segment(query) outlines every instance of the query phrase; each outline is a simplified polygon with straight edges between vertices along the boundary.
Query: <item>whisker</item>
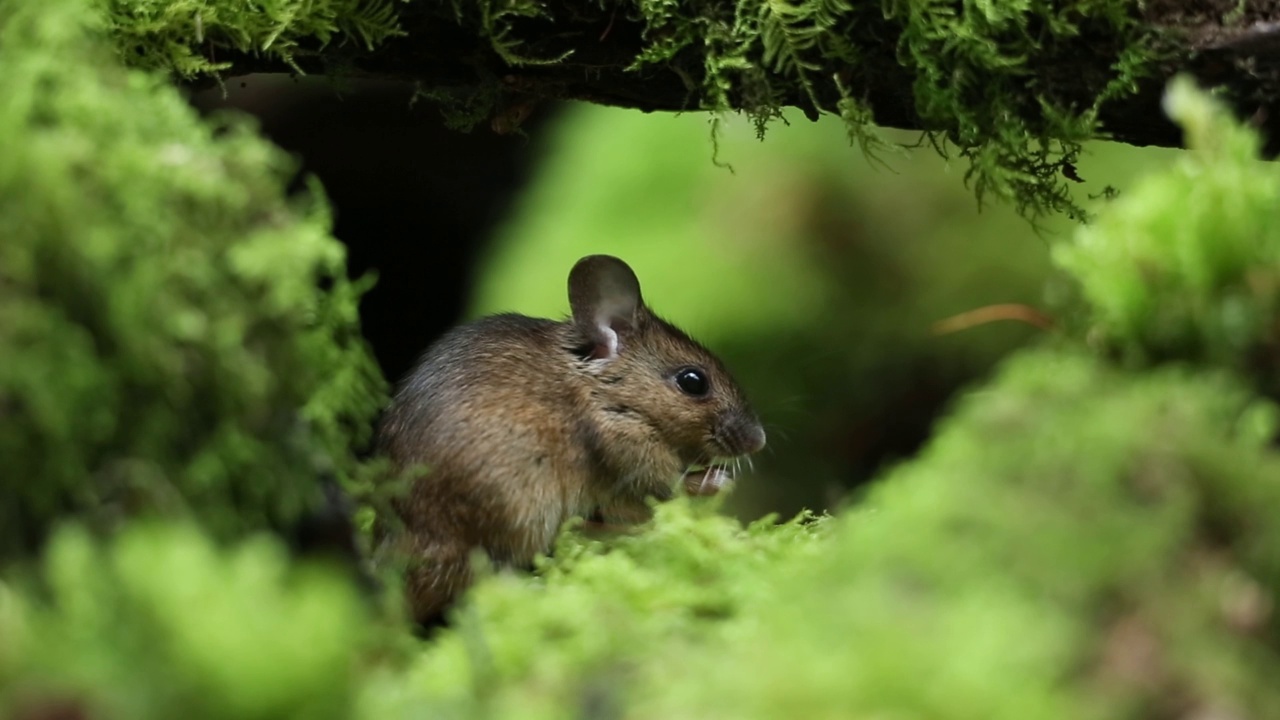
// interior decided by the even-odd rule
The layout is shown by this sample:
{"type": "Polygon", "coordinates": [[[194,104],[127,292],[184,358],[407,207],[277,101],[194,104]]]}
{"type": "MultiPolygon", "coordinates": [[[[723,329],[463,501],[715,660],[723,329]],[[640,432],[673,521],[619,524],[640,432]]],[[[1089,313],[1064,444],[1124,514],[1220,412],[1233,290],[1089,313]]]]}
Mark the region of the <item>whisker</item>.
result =
{"type": "Polygon", "coordinates": [[[690,495],[688,484],[687,485],[688,476],[695,464],[696,463],[690,463],[685,466],[685,468],[681,474],[680,481],[678,484],[677,496],[686,496],[690,495]]]}

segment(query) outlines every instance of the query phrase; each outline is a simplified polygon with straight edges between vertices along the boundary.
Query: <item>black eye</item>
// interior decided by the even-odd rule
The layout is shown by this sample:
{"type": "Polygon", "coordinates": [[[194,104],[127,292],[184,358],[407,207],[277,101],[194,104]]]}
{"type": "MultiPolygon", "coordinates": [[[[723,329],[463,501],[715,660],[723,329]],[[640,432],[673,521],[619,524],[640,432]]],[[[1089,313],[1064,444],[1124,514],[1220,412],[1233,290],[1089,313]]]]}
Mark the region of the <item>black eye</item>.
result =
{"type": "Polygon", "coordinates": [[[689,395],[698,397],[706,395],[709,389],[709,383],[703,371],[695,368],[686,368],[678,371],[675,376],[675,381],[680,390],[689,395]]]}

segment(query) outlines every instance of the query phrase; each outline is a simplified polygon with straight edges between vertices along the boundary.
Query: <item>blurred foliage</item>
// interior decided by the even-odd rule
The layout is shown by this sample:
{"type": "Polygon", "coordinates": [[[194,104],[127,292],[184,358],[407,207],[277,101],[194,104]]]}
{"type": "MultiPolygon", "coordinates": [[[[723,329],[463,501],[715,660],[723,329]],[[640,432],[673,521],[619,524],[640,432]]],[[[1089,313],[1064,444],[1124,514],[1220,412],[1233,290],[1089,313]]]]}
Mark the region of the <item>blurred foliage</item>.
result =
{"type": "Polygon", "coordinates": [[[369,633],[369,619],[354,589],[344,579],[318,568],[291,566],[285,549],[267,537],[251,540],[227,550],[219,550],[192,525],[136,523],[101,548],[81,528],[64,528],[51,542],[39,577],[8,588],[0,583],[0,716],[22,720],[64,717],[154,719],[349,718],[357,679],[357,654],[369,633]]]}
{"type": "Polygon", "coordinates": [[[613,717],[618,701],[642,697],[645,676],[661,679],[664,665],[722,636],[726,619],[734,618],[773,590],[773,577],[790,563],[809,561],[822,547],[827,522],[805,514],[779,525],[769,517],[746,528],[714,512],[714,505],[681,499],[657,507],[657,521],[638,534],[601,542],[573,533],[562,534],[555,550],[555,560],[544,562],[536,582],[505,573],[480,584],[457,619],[457,627],[440,635],[403,673],[386,674],[367,685],[361,698],[361,718],[414,716],[438,718],[502,717],[553,718],[579,715],[613,717]]]}
{"type": "Polygon", "coordinates": [[[68,0],[0,0],[0,132],[7,140],[0,158],[0,478],[0,561],[29,552],[56,519],[77,515],[96,528],[137,513],[191,514],[222,537],[294,519],[317,499],[322,474],[347,479],[358,471],[354,449],[368,437],[370,419],[383,400],[383,382],[358,330],[356,301],[364,286],[347,281],[344,248],[330,235],[330,217],[317,185],[299,199],[285,196],[295,164],[238,117],[203,123],[162,78],[120,68],[92,28],[95,22],[85,3],[68,0]]]}
{"type": "Polygon", "coordinates": [[[1232,368],[1250,375],[1270,396],[1280,395],[1280,228],[1275,221],[1280,199],[1280,178],[1271,164],[1256,160],[1261,145],[1254,132],[1226,121],[1225,109],[1202,103],[1187,79],[1172,86],[1165,102],[1168,110],[1184,127],[1190,149],[1166,172],[1146,178],[1131,189],[1131,199],[1078,233],[1076,242],[1056,248],[1054,259],[1078,281],[1079,291],[1089,304],[1082,330],[1099,346],[1138,363],[1168,359],[1189,360],[1232,368]]]}
{"type": "Polygon", "coordinates": [[[965,399],[919,458],[885,476],[865,502],[842,516],[833,541],[814,562],[776,580],[780,590],[758,609],[758,618],[722,652],[688,656],[664,670],[679,677],[697,671],[700,682],[687,699],[658,693],[653,716],[719,714],[726,717],[836,716],[1034,718],[1177,717],[1193,708],[1205,716],[1270,717],[1280,710],[1280,691],[1270,679],[1280,667],[1280,634],[1269,604],[1280,590],[1280,528],[1271,519],[1280,502],[1280,456],[1269,446],[1276,427],[1276,409],[1228,378],[1179,370],[1132,376],[1063,349],[1018,354],[992,383],[965,399]],[[753,670],[750,648],[765,648],[780,661],[753,670]]]}
{"type": "MultiPolygon", "coordinates": [[[[705,116],[648,116],[588,106],[573,106],[558,120],[555,134],[544,139],[544,159],[510,219],[497,236],[477,278],[471,315],[502,311],[557,317],[567,312],[564,277],[578,256],[598,252],[618,254],[635,267],[650,305],[724,356],[767,423],[770,445],[730,504],[743,517],[832,505],[844,491],[869,479],[884,462],[908,456],[928,431],[933,418],[957,388],[983,377],[1001,356],[1043,333],[1024,324],[996,323],[942,336],[931,333],[934,322],[992,303],[1043,303],[1050,244],[1075,225],[1062,219],[1044,223],[1040,237],[1007,206],[975,213],[973,200],[954,179],[954,168],[930,152],[906,151],[892,169],[869,162],[854,162],[839,152],[844,130],[832,119],[777,128],[761,143],[746,122],[724,125],[718,151],[733,171],[708,163],[705,116]]],[[[1113,185],[1125,188],[1130,175],[1174,153],[1098,144],[1079,163],[1081,202],[1113,185]]],[[[903,133],[890,136],[905,143],[919,137],[903,133]]]]}

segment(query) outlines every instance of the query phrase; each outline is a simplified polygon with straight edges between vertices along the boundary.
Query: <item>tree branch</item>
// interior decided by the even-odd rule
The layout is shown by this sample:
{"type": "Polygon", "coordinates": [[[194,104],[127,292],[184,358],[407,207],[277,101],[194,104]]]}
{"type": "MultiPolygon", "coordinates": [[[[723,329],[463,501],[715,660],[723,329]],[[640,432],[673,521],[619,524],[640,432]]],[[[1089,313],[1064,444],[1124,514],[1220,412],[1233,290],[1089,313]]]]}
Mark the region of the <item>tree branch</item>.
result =
{"type": "Polygon", "coordinates": [[[286,52],[262,52],[212,33],[192,48],[201,63],[217,63],[223,76],[280,71],[413,81],[460,126],[487,121],[495,131],[510,132],[538,101],[571,99],[649,111],[742,110],[764,126],[790,105],[813,119],[826,112],[843,116],[854,138],[875,145],[867,124],[924,131],[971,162],[969,177],[979,196],[992,192],[1033,215],[1049,209],[1078,212],[1065,183],[1083,141],[1100,137],[1135,145],[1179,146],[1182,136],[1160,109],[1164,87],[1172,76],[1185,72],[1222,91],[1229,104],[1260,129],[1270,155],[1280,150],[1280,112],[1273,111],[1280,96],[1280,9],[1268,0],[1147,0],[1070,0],[1045,8],[999,2],[982,13],[956,5],[844,0],[694,0],[677,4],[653,0],[571,0],[543,5],[539,0],[459,0],[455,3],[398,4],[397,31],[366,48],[356,42],[298,42],[286,52]]]}

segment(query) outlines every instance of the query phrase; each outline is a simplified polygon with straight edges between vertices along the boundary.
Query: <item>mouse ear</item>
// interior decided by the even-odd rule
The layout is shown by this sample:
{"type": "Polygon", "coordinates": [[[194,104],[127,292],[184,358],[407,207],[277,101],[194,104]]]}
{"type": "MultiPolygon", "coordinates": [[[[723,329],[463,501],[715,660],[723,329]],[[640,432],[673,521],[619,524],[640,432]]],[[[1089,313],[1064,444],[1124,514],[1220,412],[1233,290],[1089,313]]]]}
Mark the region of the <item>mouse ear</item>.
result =
{"type": "Polygon", "coordinates": [[[568,276],[568,291],[574,324],[594,346],[591,356],[597,359],[610,359],[617,356],[619,348],[619,334],[636,327],[643,304],[639,282],[631,268],[619,258],[605,255],[591,255],[578,260],[568,276]]]}

